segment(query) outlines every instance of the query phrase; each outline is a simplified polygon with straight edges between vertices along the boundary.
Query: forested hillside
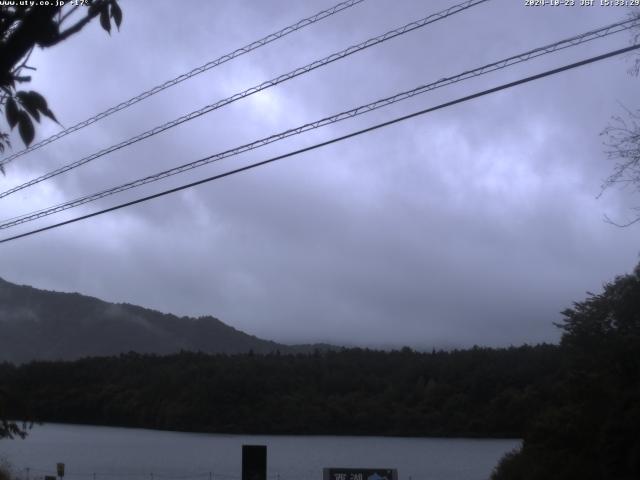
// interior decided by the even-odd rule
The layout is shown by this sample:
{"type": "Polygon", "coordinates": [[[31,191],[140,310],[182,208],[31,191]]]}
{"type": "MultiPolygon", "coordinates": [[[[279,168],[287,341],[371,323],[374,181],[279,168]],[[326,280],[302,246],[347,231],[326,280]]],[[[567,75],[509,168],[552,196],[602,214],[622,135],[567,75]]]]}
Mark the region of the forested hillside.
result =
{"type": "Polygon", "coordinates": [[[0,381],[12,395],[9,411],[12,418],[27,416],[44,421],[115,425],[207,432],[321,434],[380,434],[384,435],[514,437],[521,435],[541,408],[553,402],[562,358],[558,346],[542,346],[501,349],[476,348],[464,351],[419,353],[408,350],[385,352],[354,349],[305,355],[237,355],[233,356],[184,353],[168,356],[129,354],[116,357],[83,359],[73,362],[40,362],[19,366],[8,364],[0,365],[0,381]]]}
{"type": "Polygon", "coordinates": [[[114,304],[76,293],[64,293],[41,290],[29,286],[15,285],[0,278],[0,361],[19,363],[35,360],[70,360],[88,356],[113,355],[134,351],[141,353],[169,354],[184,350],[201,351],[211,353],[246,353],[250,351],[262,353],[281,351],[311,351],[313,346],[288,346],[261,339],[237,330],[210,316],[197,318],[181,317],[127,304],[114,304]]]}

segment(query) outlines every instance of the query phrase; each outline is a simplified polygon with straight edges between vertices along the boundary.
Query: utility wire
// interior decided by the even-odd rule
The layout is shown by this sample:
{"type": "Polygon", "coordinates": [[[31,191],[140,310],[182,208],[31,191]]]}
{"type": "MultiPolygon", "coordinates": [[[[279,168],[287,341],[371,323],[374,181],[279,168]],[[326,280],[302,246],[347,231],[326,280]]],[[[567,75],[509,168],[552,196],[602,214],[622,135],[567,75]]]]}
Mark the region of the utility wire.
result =
{"type": "Polygon", "coordinates": [[[1,198],[76,168],[100,157],[138,142],[239,100],[336,61],[368,48],[382,43],[386,41],[443,19],[489,0],[468,0],[444,10],[367,40],[357,45],[348,48],[296,69],[209,105],[154,128],[120,143],[68,164],[22,184],[0,193],[1,198]]]}
{"type": "Polygon", "coordinates": [[[381,123],[341,136],[303,148],[248,165],[154,194],[61,222],[13,236],[0,239],[0,244],[39,233],[100,215],[144,202],[177,192],[255,168],[335,143],[397,123],[438,110],[478,98],[487,95],[582,66],[593,63],[640,48],[640,43],[613,51],[527,77],[447,102],[381,123]]]}
{"type": "Polygon", "coordinates": [[[277,141],[350,118],[361,115],[432,90],[508,67],[547,54],[632,28],[640,25],[640,18],[617,23],[581,34],[473,69],[454,76],[443,78],[435,82],[406,91],[309,123],[210,156],[95,193],[39,210],[4,220],[0,224],[0,230],[8,228],[53,214],[156,181],[264,146],[277,141]]]}
{"type": "Polygon", "coordinates": [[[365,1],[366,0],[347,0],[328,9],[324,10],[253,42],[195,68],[190,71],[154,87],[140,94],[57,133],[5,158],[0,161],[0,167],[19,157],[42,147],[72,133],[99,121],[115,113],[195,76],[286,36],[294,32],[365,1]]]}

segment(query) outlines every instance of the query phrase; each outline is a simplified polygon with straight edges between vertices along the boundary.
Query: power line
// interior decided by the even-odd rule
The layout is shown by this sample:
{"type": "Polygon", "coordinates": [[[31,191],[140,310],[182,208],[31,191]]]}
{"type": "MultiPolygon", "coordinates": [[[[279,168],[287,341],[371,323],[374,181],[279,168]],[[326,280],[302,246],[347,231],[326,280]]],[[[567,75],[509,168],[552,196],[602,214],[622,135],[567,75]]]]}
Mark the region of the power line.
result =
{"type": "Polygon", "coordinates": [[[223,64],[233,59],[257,49],[301,29],[365,1],[366,0],[347,0],[328,9],[324,10],[253,42],[195,68],[188,72],[169,80],[100,113],[36,143],[27,148],[15,153],[0,161],[0,166],[4,166],[11,161],[21,156],[31,152],[92,124],[126,108],[197,75],[223,64]]]}
{"type": "Polygon", "coordinates": [[[100,215],[144,202],[242,172],[332,144],[406,120],[490,94],[582,66],[593,63],[640,48],[640,43],[613,51],[527,77],[447,102],[381,123],[341,136],[284,154],[222,173],[180,186],[88,214],[0,240],[0,244],[39,233],[100,215]]]}
{"type": "Polygon", "coordinates": [[[361,115],[426,92],[498,70],[547,54],[632,28],[640,25],[640,19],[632,19],[615,23],[608,26],[593,30],[512,56],[450,77],[443,78],[435,82],[406,91],[309,123],[225,151],[114,187],[36,211],[4,220],[0,224],[0,230],[31,221],[119,193],[230,157],[240,154],[301,133],[361,115]]]}
{"type": "Polygon", "coordinates": [[[490,0],[468,0],[444,10],[367,40],[360,43],[296,69],[209,105],[154,128],[129,139],[47,173],[27,182],[0,193],[1,198],[76,168],[105,155],[138,142],[239,100],[324,66],[370,47],[380,44],[386,41],[443,19],[490,0]]]}

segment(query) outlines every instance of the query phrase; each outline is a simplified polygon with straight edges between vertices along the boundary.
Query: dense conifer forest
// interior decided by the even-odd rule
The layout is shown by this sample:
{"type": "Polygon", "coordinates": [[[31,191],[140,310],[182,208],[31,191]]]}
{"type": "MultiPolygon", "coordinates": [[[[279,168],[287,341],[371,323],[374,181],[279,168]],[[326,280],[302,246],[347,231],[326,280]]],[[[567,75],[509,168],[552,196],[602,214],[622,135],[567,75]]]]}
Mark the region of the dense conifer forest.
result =
{"type": "Polygon", "coordinates": [[[519,437],[543,404],[552,403],[563,357],[555,345],[503,349],[475,348],[461,351],[420,353],[405,349],[393,352],[352,349],[303,355],[211,355],[185,352],[168,356],[129,354],[113,357],[89,358],[71,362],[36,362],[20,366],[6,363],[0,366],[0,381],[14,397],[12,413],[14,418],[26,416],[43,421],[129,426],[176,430],[235,433],[405,435],[519,437]]]}

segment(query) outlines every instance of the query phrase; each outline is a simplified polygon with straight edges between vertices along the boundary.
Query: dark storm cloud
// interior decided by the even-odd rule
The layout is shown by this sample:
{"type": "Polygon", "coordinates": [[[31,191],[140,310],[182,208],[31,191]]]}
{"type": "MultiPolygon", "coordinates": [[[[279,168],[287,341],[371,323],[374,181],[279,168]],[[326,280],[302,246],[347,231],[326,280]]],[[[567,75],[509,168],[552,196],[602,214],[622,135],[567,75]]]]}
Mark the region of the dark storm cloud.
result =
{"type": "MultiPolygon", "coordinates": [[[[78,291],[114,301],[125,301],[179,314],[212,315],[253,334],[282,341],[329,341],[345,344],[440,346],[481,344],[500,345],[556,340],[558,312],[614,276],[629,270],[638,259],[634,230],[620,230],[602,222],[602,214],[625,215],[632,200],[613,190],[597,201],[600,183],[611,167],[604,157],[600,132],[623,103],[633,108],[638,79],[627,76],[625,59],[615,59],[454,107],[289,160],[139,206],[3,246],[3,278],[44,288],[78,291]]],[[[521,2],[497,0],[258,94],[3,201],[5,217],[55,203],[212,153],[611,22],[627,13],[613,8],[525,8],[521,2]]],[[[134,2],[126,3],[123,30],[109,38],[96,25],[60,47],[33,56],[39,69],[32,86],[45,94],[66,126],[329,5],[333,2],[193,2],[179,9],[174,2],[155,2],[153,10],[134,2]]],[[[12,164],[3,185],[13,185],[308,62],[448,6],[450,2],[373,0],[189,81],[12,164]]],[[[297,138],[118,197],[125,200],[289,150],[501,83],[627,44],[630,36],[624,34],[424,95],[404,104],[297,138]]],[[[63,214],[62,219],[93,210],[93,205],[63,214]]],[[[39,135],[54,134],[56,125],[44,124],[39,135]]]]}

